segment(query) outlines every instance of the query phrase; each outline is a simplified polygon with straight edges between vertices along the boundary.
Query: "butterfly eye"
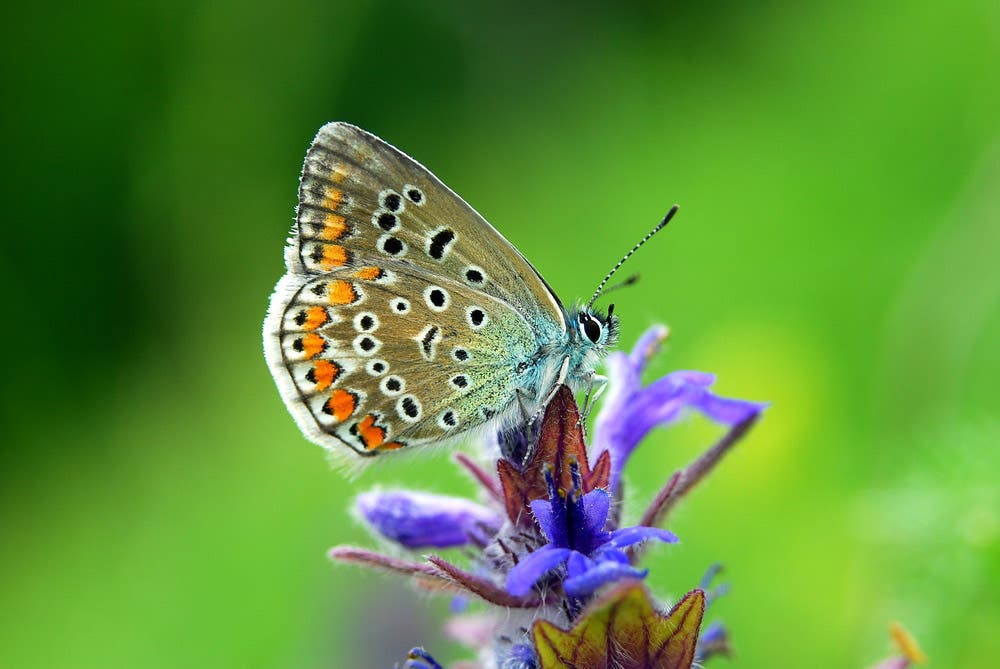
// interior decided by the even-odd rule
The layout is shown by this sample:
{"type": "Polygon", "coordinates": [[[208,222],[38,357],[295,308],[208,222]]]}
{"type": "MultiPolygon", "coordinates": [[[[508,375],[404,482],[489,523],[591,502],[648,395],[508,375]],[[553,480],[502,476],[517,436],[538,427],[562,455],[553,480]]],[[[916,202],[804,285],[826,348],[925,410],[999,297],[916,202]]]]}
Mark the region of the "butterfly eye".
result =
{"type": "Polygon", "coordinates": [[[587,314],[580,314],[580,328],[582,333],[593,343],[597,343],[602,333],[602,327],[598,320],[587,314]]]}

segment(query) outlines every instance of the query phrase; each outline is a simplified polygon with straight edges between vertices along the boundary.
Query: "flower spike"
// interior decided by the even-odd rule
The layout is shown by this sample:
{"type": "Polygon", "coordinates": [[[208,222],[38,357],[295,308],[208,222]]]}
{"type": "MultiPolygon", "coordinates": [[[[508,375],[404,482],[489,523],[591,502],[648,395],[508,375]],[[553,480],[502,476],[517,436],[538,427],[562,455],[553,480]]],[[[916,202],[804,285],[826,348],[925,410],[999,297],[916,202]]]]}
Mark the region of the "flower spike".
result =
{"type": "MultiPolygon", "coordinates": [[[[479,661],[453,664],[453,669],[494,666],[506,669],[606,669],[614,665],[650,669],[685,669],[729,650],[728,633],[719,622],[701,629],[705,608],[725,587],[710,588],[715,568],[667,614],[660,612],[642,583],[649,570],[636,563],[643,547],[649,542],[678,543],[677,535],[658,526],[673,506],[704,478],[754,423],[764,405],[719,397],[709,391],[715,376],[697,372],[675,372],[643,388],[639,376],[665,334],[665,328],[649,330],[630,355],[620,354],[611,361],[611,391],[598,419],[593,450],[588,452],[574,394],[565,386],[557,387],[541,421],[511,427],[507,455],[498,460],[496,476],[465,454],[454,458],[481,485],[482,504],[458,497],[402,490],[373,491],[357,496],[356,513],[374,532],[405,550],[460,547],[463,564],[429,554],[413,561],[348,546],[333,547],[330,558],[406,575],[426,590],[480,601],[498,608],[498,613],[461,614],[466,623],[455,639],[479,650],[479,661]],[[687,467],[673,475],[635,526],[620,527],[623,498],[620,483],[623,468],[636,444],[653,427],[673,422],[682,411],[692,408],[731,428],[726,435],[687,467]]],[[[423,648],[414,648],[400,669],[444,669],[441,664],[423,648]]]]}

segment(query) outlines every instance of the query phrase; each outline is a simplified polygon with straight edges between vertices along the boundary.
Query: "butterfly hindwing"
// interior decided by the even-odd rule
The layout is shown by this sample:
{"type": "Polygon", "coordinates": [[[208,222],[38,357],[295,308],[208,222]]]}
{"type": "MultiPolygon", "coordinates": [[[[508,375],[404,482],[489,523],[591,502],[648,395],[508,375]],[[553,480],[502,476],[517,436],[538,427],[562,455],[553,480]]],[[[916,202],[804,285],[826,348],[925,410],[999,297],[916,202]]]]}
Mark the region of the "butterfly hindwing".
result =
{"type": "Polygon", "coordinates": [[[505,303],[469,287],[410,266],[388,262],[377,277],[344,267],[284,288],[291,292],[275,332],[278,344],[273,363],[288,377],[282,393],[306,434],[327,447],[338,442],[366,455],[407,446],[443,441],[478,426],[509,407],[518,378],[510,360],[529,357],[535,345],[534,335],[525,320],[505,303]],[[410,286],[426,286],[411,296],[410,286]]]}

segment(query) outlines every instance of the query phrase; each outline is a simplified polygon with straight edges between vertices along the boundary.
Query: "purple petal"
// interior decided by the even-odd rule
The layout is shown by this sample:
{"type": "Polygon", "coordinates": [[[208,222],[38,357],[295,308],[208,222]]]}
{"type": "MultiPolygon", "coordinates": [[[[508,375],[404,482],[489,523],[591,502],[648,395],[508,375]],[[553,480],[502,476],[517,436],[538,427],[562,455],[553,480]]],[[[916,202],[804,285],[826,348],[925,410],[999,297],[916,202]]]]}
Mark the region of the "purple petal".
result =
{"type": "Polygon", "coordinates": [[[703,372],[695,370],[678,370],[668,374],[649,386],[654,387],[660,384],[671,386],[675,391],[690,387],[698,387],[707,388],[714,384],[716,380],[716,375],[708,372],[703,372]]]}
{"type": "Polygon", "coordinates": [[[569,539],[568,547],[572,548],[585,554],[589,554],[608,541],[610,535],[603,531],[610,507],[610,495],[602,489],[595,489],[576,500],[571,500],[568,505],[567,524],[569,539]]]}
{"type": "Polygon", "coordinates": [[[695,371],[677,371],[664,376],[634,395],[632,404],[629,408],[632,416],[639,419],[633,426],[633,431],[637,433],[636,441],[641,440],[650,429],[658,424],[667,424],[677,419],[682,409],[689,405],[696,405],[706,391],[715,381],[714,375],[695,371]]]}
{"type": "Polygon", "coordinates": [[[696,652],[696,660],[700,665],[712,657],[718,655],[723,655],[727,656],[731,655],[732,650],[729,644],[729,637],[728,632],[724,625],[719,621],[715,621],[704,628],[697,641],[696,652]]]}
{"type": "Polygon", "coordinates": [[[444,669],[428,652],[421,647],[414,647],[408,654],[407,662],[403,665],[404,669],[444,669]]]}
{"type": "Polygon", "coordinates": [[[491,528],[501,526],[500,518],[496,513],[471,501],[461,498],[406,491],[367,492],[356,499],[356,508],[365,521],[380,534],[408,548],[460,546],[468,543],[470,535],[479,534],[483,525],[491,528]]]}
{"type": "Polygon", "coordinates": [[[722,397],[706,391],[696,407],[701,412],[716,422],[728,425],[735,425],[763,411],[770,404],[722,397]]]}
{"type": "Polygon", "coordinates": [[[525,644],[514,644],[511,648],[509,653],[502,666],[507,667],[533,667],[537,666],[537,660],[536,655],[532,646],[525,644]]]}
{"type": "Polygon", "coordinates": [[[628,416],[628,407],[634,395],[641,387],[640,375],[634,371],[626,354],[621,352],[613,352],[604,360],[608,378],[607,389],[600,409],[595,420],[591,459],[592,463],[607,447],[606,442],[613,441],[613,436],[623,427],[623,420],[628,416]]]}
{"type": "Polygon", "coordinates": [[[597,459],[605,450],[610,451],[612,460],[611,488],[616,490],[624,466],[632,451],[653,427],[670,423],[679,418],[685,409],[694,408],[720,424],[733,425],[761,411],[767,405],[719,397],[708,390],[716,382],[713,374],[693,371],[680,371],[669,374],[646,387],[641,385],[641,372],[666,333],[662,326],[646,331],[629,356],[620,353],[609,356],[607,364],[609,380],[609,392],[595,423],[592,458],[597,459]]]}
{"type": "Polygon", "coordinates": [[[581,499],[584,517],[584,531],[589,534],[600,534],[606,524],[610,507],[610,496],[607,491],[597,488],[583,495],[581,499]]]}
{"type": "Polygon", "coordinates": [[[575,597],[584,597],[591,594],[605,584],[627,578],[643,579],[649,570],[641,570],[626,564],[622,564],[616,561],[597,562],[597,563],[582,574],[566,579],[563,584],[564,591],[569,595],[575,597]]]}
{"type": "Polygon", "coordinates": [[[631,353],[613,352],[606,358],[606,365],[609,381],[602,408],[596,419],[595,434],[608,427],[605,423],[614,423],[613,418],[625,412],[632,396],[641,389],[641,375],[645,366],[658,349],[661,342],[666,338],[668,331],[665,326],[655,325],[647,330],[639,339],[631,353]]]}
{"type": "Polygon", "coordinates": [[[719,621],[713,621],[703,630],[699,638],[699,645],[704,644],[713,644],[723,640],[728,636],[725,626],[719,621]]]}
{"type": "Polygon", "coordinates": [[[552,545],[563,547],[569,547],[569,537],[567,533],[566,504],[565,500],[560,498],[554,501],[547,499],[538,499],[530,502],[532,513],[545,536],[552,545]]]}
{"type": "Polygon", "coordinates": [[[551,541],[551,537],[548,532],[552,527],[554,523],[553,518],[553,513],[550,499],[538,499],[532,500],[529,504],[533,515],[538,524],[545,533],[547,538],[551,541]]]}
{"type": "Polygon", "coordinates": [[[637,341],[631,352],[629,353],[628,358],[631,365],[637,372],[641,372],[645,367],[649,361],[658,351],[663,341],[667,338],[669,331],[667,327],[663,325],[654,325],[646,330],[637,341]]]}
{"type": "Polygon", "coordinates": [[[602,562],[614,561],[622,564],[631,565],[631,561],[628,555],[623,551],[610,544],[604,545],[595,553],[595,557],[599,559],[602,562]]]}
{"type": "Polygon", "coordinates": [[[523,596],[529,593],[536,582],[547,573],[567,560],[572,551],[566,548],[557,548],[550,545],[546,545],[523,558],[509,571],[506,585],[508,592],[516,596],[523,596]]]}
{"type": "Polygon", "coordinates": [[[706,570],[699,582],[698,588],[706,592],[706,593],[710,590],[712,583],[715,579],[723,570],[723,566],[719,563],[712,563],[706,570]]]}
{"type": "Polygon", "coordinates": [[[678,418],[682,410],[688,408],[695,409],[714,421],[726,425],[734,425],[758,413],[768,406],[768,404],[721,397],[711,392],[710,387],[715,383],[715,375],[694,371],[677,371],[664,377],[643,389],[639,397],[635,398],[636,405],[632,407],[633,411],[648,415],[643,434],[657,424],[666,424],[678,418]]]}
{"type": "Polygon", "coordinates": [[[619,529],[611,533],[611,537],[609,545],[619,548],[630,546],[648,540],[656,540],[668,543],[677,543],[679,540],[675,534],[667,530],[658,528],[641,526],[636,526],[619,529]]]}
{"type": "Polygon", "coordinates": [[[596,565],[596,562],[577,551],[573,551],[570,555],[567,561],[567,578],[573,578],[583,574],[589,569],[596,565]]]}

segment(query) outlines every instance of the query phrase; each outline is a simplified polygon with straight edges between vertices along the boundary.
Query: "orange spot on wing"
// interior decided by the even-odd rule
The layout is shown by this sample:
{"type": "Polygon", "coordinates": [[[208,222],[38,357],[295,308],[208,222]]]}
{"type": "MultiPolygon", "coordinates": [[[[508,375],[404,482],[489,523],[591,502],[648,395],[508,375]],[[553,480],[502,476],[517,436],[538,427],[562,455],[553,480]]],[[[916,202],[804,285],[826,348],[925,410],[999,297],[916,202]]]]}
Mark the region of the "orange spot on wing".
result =
{"type": "Polygon", "coordinates": [[[335,183],[340,184],[344,182],[348,176],[347,172],[335,168],[332,172],[330,176],[330,180],[335,183]]]}
{"type": "Polygon", "coordinates": [[[376,417],[369,413],[357,426],[357,433],[365,447],[369,450],[377,448],[383,444],[385,437],[385,429],[375,424],[376,417]]]}
{"type": "Polygon", "coordinates": [[[338,279],[329,283],[328,288],[328,294],[330,302],[335,305],[344,305],[354,303],[358,298],[357,293],[354,288],[353,284],[348,281],[338,279]]]}
{"type": "Polygon", "coordinates": [[[320,306],[313,306],[306,310],[306,318],[303,327],[308,330],[314,330],[326,323],[329,318],[326,309],[320,306]]]}
{"type": "Polygon", "coordinates": [[[303,351],[308,359],[316,356],[324,350],[326,346],[326,342],[323,337],[314,333],[310,333],[303,337],[302,340],[303,351]]]}
{"type": "Polygon", "coordinates": [[[344,235],[348,228],[345,217],[332,213],[328,213],[324,218],[324,226],[320,233],[319,237],[324,240],[335,241],[344,235]]]}
{"type": "Polygon", "coordinates": [[[343,199],[343,192],[337,188],[328,187],[326,190],[326,194],[321,207],[334,211],[338,208],[343,199]]]}
{"type": "Polygon", "coordinates": [[[315,383],[317,391],[322,391],[329,387],[335,380],[340,372],[340,368],[332,362],[327,360],[318,360],[314,366],[312,375],[315,383]]]}
{"type": "Polygon", "coordinates": [[[327,413],[332,414],[337,421],[342,422],[348,418],[357,409],[357,400],[353,394],[342,389],[335,389],[331,395],[325,406],[327,413]]]}
{"type": "Polygon", "coordinates": [[[323,256],[321,262],[322,268],[327,269],[343,266],[347,260],[347,253],[343,246],[336,245],[326,245],[323,250],[323,256]]]}
{"type": "Polygon", "coordinates": [[[380,268],[372,266],[364,267],[355,272],[354,276],[361,279],[368,280],[377,280],[383,276],[383,272],[380,268]]]}
{"type": "Polygon", "coordinates": [[[378,448],[378,450],[396,450],[404,447],[406,445],[400,442],[394,441],[392,442],[388,442],[381,444],[378,448]]]}

